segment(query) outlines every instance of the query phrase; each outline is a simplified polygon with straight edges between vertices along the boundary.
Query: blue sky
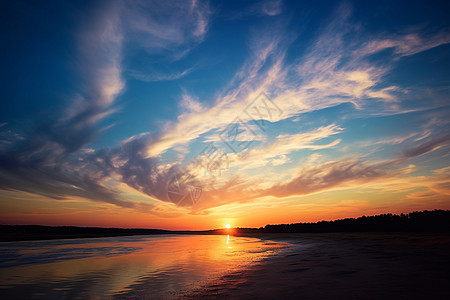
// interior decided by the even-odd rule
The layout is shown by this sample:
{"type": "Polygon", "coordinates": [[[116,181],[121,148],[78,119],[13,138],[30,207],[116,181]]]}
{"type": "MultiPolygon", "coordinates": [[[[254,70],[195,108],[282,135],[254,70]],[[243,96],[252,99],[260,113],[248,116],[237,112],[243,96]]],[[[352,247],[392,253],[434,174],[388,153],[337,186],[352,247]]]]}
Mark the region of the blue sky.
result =
{"type": "Polygon", "coordinates": [[[2,108],[0,112],[0,198],[4,223],[78,224],[127,226],[124,220],[137,213],[141,217],[134,225],[185,228],[215,227],[222,218],[251,226],[264,225],[255,218],[278,222],[292,212],[297,221],[384,212],[403,212],[420,209],[449,208],[449,142],[450,36],[448,16],[449,4],[444,1],[381,1],[329,1],[318,3],[311,1],[12,1],[6,4],[2,33],[2,108]],[[180,192],[176,200],[171,190],[175,177],[180,192]],[[102,209],[105,221],[95,221],[94,214],[102,209]],[[167,225],[168,220],[177,220],[177,226],[167,225]],[[194,198],[192,189],[202,190],[194,198]],[[274,209],[271,220],[266,209],[274,209]]]}

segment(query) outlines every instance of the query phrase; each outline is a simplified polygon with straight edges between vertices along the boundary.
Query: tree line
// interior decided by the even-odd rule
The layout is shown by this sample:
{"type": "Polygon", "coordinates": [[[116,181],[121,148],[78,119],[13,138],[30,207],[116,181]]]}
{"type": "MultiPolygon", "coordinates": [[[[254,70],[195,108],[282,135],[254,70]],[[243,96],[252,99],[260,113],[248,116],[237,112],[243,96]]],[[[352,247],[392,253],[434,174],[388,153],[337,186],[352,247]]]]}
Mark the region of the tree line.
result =
{"type": "Polygon", "coordinates": [[[285,232],[289,233],[328,232],[397,232],[450,232],[450,210],[437,210],[429,211],[425,210],[420,212],[413,212],[399,215],[390,213],[371,216],[364,216],[356,218],[348,218],[331,221],[321,221],[313,223],[298,223],[288,224],[270,225],[257,229],[257,231],[267,233],[285,232]]]}

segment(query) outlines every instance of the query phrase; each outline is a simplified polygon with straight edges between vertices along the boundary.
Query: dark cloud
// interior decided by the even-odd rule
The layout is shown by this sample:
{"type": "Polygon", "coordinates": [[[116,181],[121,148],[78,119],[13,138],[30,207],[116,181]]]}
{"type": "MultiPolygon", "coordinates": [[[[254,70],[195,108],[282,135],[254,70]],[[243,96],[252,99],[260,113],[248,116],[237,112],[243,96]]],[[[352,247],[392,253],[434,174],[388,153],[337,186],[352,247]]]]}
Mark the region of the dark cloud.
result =
{"type": "Polygon", "coordinates": [[[398,165],[418,156],[435,150],[440,147],[447,145],[450,141],[450,135],[445,135],[434,137],[409,149],[403,151],[399,157],[394,159],[377,163],[370,163],[362,161],[358,159],[352,159],[326,163],[303,170],[300,174],[289,181],[285,183],[276,184],[269,189],[261,191],[258,197],[265,196],[286,197],[296,195],[304,195],[329,189],[349,183],[358,184],[366,183],[377,179],[393,177],[401,173],[401,170],[394,168],[398,165]]]}
{"type": "Polygon", "coordinates": [[[365,183],[383,177],[392,176],[392,173],[385,170],[387,163],[377,164],[371,164],[357,160],[352,159],[328,163],[321,165],[315,166],[308,169],[304,170],[297,176],[286,183],[276,184],[270,188],[261,192],[261,195],[267,196],[284,197],[295,195],[304,195],[325,190],[342,185],[346,183],[365,183]]]}
{"type": "Polygon", "coordinates": [[[97,201],[105,202],[124,207],[133,207],[134,203],[119,199],[117,192],[103,185],[103,181],[109,178],[108,167],[104,161],[100,161],[97,157],[91,156],[62,155],[53,150],[45,151],[41,151],[44,149],[35,149],[38,151],[17,151],[0,154],[0,189],[9,190],[17,190],[37,194],[56,199],[64,199],[75,196],[97,201]],[[56,154],[53,158],[51,154],[56,154]]]}
{"type": "Polygon", "coordinates": [[[429,139],[429,140],[409,149],[404,150],[402,154],[402,158],[407,159],[422,155],[437,149],[438,148],[448,144],[450,141],[450,134],[447,134],[429,139]]]}
{"type": "Polygon", "coordinates": [[[22,191],[37,194],[56,199],[65,199],[69,197],[80,197],[95,201],[105,202],[123,207],[135,207],[135,203],[121,199],[118,191],[112,186],[107,186],[105,182],[113,177],[133,188],[159,200],[170,202],[167,192],[167,183],[177,174],[184,172],[179,166],[173,166],[166,169],[161,169],[161,164],[157,159],[145,157],[145,149],[152,139],[147,135],[135,137],[123,142],[120,146],[109,149],[91,150],[82,149],[96,134],[94,127],[84,126],[57,126],[58,122],[54,122],[53,126],[41,126],[27,138],[6,149],[0,151],[0,189],[22,191]]]}
{"type": "Polygon", "coordinates": [[[169,167],[164,169],[159,168],[160,164],[157,159],[150,157],[146,157],[146,150],[152,139],[146,135],[135,137],[123,143],[114,155],[114,160],[118,162],[115,172],[120,175],[122,181],[131,187],[152,197],[164,201],[170,201],[167,194],[167,184],[172,178],[176,174],[181,171],[178,166],[169,167]]]}
{"type": "Polygon", "coordinates": [[[117,192],[106,187],[101,183],[108,178],[113,170],[105,150],[91,152],[81,149],[92,141],[97,134],[96,127],[85,119],[91,115],[82,110],[81,112],[65,120],[52,120],[40,125],[25,138],[19,140],[0,151],[0,188],[7,190],[18,190],[38,194],[57,199],[64,199],[71,196],[86,198],[95,201],[102,201],[125,207],[132,207],[133,203],[119,199],[117,192]]]}

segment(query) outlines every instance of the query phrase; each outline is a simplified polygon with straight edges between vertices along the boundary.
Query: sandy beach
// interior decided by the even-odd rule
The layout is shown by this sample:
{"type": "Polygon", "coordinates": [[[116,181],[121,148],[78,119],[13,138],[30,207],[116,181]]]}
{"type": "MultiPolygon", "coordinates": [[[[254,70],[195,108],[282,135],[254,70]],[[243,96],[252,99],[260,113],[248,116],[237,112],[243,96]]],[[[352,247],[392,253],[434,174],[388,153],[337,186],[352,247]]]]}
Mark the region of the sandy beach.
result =
{"type": "Polygon", "coordinates": [[[259,235],[260,238],[293,244],[288,249],[257,264],[248,269],[234,272],[195,292],[184,295],[182,299],[384,299],[450,299],[450,289],[448,285],[450,277],[450,236],[446,234],[419,234],[391,233],[387,234],[369,233],[356,233],[354,234],[273,234],[259,235]]]}

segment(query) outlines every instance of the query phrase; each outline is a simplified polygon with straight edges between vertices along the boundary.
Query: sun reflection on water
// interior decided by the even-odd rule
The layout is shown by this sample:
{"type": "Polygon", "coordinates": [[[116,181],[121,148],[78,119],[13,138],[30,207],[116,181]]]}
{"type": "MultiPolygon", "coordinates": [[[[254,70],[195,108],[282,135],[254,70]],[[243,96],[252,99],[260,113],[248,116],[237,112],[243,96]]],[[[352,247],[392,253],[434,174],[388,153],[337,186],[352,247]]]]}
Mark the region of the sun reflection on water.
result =
{"type": "Polygon", "coordinates": [[[13,296],[17,298],[30,298],[44,294],[48,298],[64,298],[69,294],[73,294],[80,298],[95,298],[110,297],[115,295],[133,297],[137,292],[158,299],[166,299],[168,295],[173,295],[183,290],[198,288],[206,282],[268,256],[287,246],[282,243],[268,243],[255,238],[235,237],[226,236],[226,247],[223,243],[223,236],[200,235],[190,236],[165,235],[155,236],[102,238],[10,243],[1,243],[0,248],[0,293],[7,299],[13,296]]]}
{"type": "Polygon", "coordinates": [[[232,249],[232,246],[230,246],[230,237],[231,236],[227,235],[227,240],[226,241],[228,248],[228,249],[232,249]]]}

